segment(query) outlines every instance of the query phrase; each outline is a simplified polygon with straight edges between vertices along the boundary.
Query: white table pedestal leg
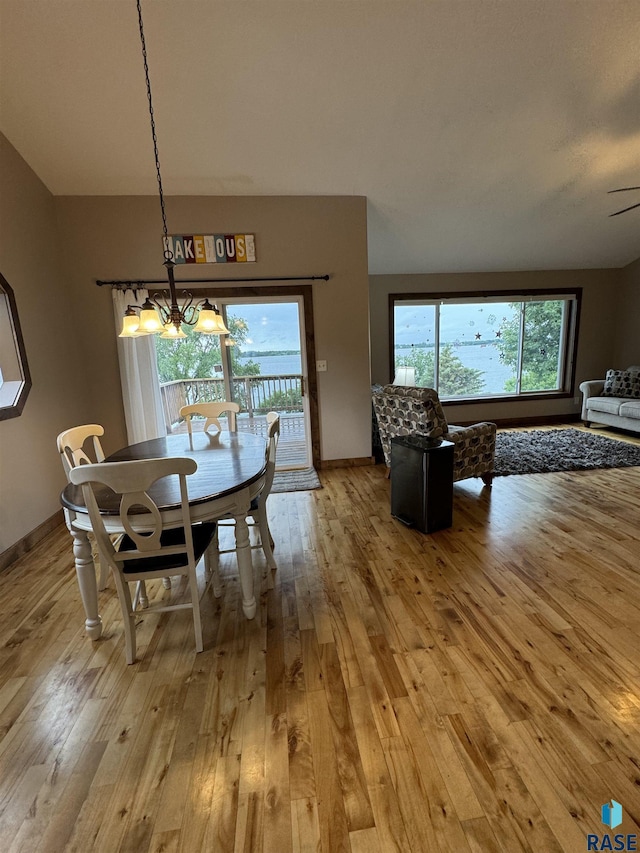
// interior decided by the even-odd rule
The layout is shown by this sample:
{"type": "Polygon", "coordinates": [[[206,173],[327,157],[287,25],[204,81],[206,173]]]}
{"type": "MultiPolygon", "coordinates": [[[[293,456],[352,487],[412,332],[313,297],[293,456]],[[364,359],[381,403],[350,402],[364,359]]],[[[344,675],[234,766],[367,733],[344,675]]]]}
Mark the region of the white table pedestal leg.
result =
{"type": "Polygon", "coordinates": [[[257,607],[254,591],[254,582],[248,526],[246,519],[246,514],[242,512],[234,516],[235,520],[235,530],[236,552],[241,587],[243,612],[248,619],[254,619],[257,607]]]}
{"type": "Polygon", "coordinates": [[[98,602],[96,574],[92,551],[87,532],[72,527],[70,531],[73,537],[73,548],[77,578],[86,617],[85,624],[87,635],[93,640],[99,639],[102,633],[102,621],[98,611],[98,602]]]}

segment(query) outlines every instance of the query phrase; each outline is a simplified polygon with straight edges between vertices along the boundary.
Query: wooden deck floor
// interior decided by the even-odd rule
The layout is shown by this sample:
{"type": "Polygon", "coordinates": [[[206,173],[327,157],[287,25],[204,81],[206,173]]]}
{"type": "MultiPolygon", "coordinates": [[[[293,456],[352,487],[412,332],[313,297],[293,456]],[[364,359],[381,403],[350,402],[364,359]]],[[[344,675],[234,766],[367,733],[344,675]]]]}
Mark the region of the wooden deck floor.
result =
{"type": "Polygon", "coordinates": [[[137,664],[125,666],[121,617],[112,586],[99,596],[105,636],[93,644],[84,635],[70,539],[63,527],[0,575],[0,850],[4,853],[202,853],[392,853],[582,853],[590,833],[602,838],[601,805],[615,798],[624,808],[619,833],[640,833],[640,468],[499,477],[489,491],[476,480],[455,484],[453,527],[425,537],[392,519],[384,466],[322,470],[322,490],[271,495],[269,510],[279,569],[272,574],[254,551],[260,594],[257,618],[249,622],[243,617],[233,554],[222,562],[223,597],[204,599],[205,651],[196,656],[189,612],[139,617],[137,664]]]}

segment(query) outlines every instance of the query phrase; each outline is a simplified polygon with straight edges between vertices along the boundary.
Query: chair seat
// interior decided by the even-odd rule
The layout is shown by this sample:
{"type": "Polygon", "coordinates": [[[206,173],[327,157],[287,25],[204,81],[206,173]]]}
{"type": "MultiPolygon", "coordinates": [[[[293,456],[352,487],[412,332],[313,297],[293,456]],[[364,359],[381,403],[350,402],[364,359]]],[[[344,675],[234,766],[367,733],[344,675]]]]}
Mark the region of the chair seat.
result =
{"type": "MultiPolygon", "coordinates": [[[[149,571],[167,571],[184,568],[188,563],[186,553],[171,555],[164,555],[156,557],[128,560],[123,563],[123,570],[124,574],[144,572],[148,567],[149,571]]],[[[196,564],[201,558],[212,540],[216,530],[216,522],[207,522],[199,524],[192,525],[192,531],[195,560],[196,564]]],[[[184,527],[162,530],[160,539],[162,548],[185,543],[184,527]]],[[[137,550],[133,540],[126,534],[122,539],[118,553],[137,550]]]]}

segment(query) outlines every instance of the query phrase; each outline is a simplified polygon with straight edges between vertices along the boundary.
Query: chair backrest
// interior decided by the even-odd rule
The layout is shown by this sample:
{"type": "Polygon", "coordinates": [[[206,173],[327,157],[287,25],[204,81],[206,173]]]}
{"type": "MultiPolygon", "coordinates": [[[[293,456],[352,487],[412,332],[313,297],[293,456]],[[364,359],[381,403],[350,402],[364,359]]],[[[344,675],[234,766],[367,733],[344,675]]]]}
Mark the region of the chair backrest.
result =
{"type": "Polygon", "coordinates": [[[89,424],[68,429],[59,434],[57,438],[57,446],[67,478],[71,469],[79,465],[90,464],[103,461],[105,457],[99,438],[104,434],[104,428],[97,424],[89,424]],[[91,459],[84,450],[84,445],[88,438],[92,438],[95,459],[91,459]]]}
{"type": "Polygon", "coordinates": [[[404,435],[418,435],[434,438],[440,438],[448,432],[448,425],[437,393],[434,389],[387,385],[372,395],[374,409],[378,422],[380,437],[387,465],[390,465],[391,449],[391,438],[404,435]]]}
{"type": "Polygon", "coordinates": [[[126,561],[184,553],[192,563],[194,556],[186,476],[198,470],[195,460],[185,457],[141,460],[83,465],[73,468],[68,475],[71,483],[81,486],[99,551],[116,570],[121,566],[126,573],[126,561]],[[170,476],[178,476],[182,523],[185,533],[183,542],[166,546],[161,545],[163,522],[158,506],[148,493],[153,484],[159,480],[170,476]],[[98,506],[97,493],[105,493],[105,487],[118,496],[117,505],[120,525],[132,541],[135,547],[122,552],[118,552],[105,528],[104,518],[98,506]]]}
{"type": "Polygon", "coordinates": [[[271,411],[266,414],[266,419],[268,430],[268,438],[271,438],[274,434],[276,437],[276,442],[279,438],[280,430],[280,418],[278,413],[274,411],[271,411]]]}
{"type": "Polygon", "coordinates": [[[230,431],[236,431],[236,414],[240,412],[240,407],[237,403],[229,401],[224,401],[220,402],[210,402],[187,405],[183,406],[179,411],[180,417],[185,418],[189,434],[192,434],[192,428],[191,419],[193,415],[199,415],[205,418],[204,431],[208,431],[209,427],[213,425],[216,426],[218,431],[222,430],[219,418],[222,413],[229,413],[228,422],[230,431]]]}
{"type": "Polygon", "coordinates": [[[275,472],[277,447],[280,433],[280,420],[279,415],[275,412],[269,412],[266,417],[268,425],[268,430],[267,467],[264,486],[261,493],[263,499],[267,498],[271,489],[275,472]]]}

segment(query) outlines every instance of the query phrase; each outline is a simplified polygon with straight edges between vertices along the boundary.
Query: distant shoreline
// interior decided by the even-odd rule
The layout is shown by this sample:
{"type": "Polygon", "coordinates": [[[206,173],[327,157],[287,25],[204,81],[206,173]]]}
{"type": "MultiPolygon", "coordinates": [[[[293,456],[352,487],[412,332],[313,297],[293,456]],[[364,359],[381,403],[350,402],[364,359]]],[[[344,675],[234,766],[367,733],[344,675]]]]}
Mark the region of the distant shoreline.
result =
{"type": "Polygon", "coordinates": [[[292,356],[301,355],[300,350],[270,350],[266,351],[250,350],[243,350],[241,352],[241,358],[250,357],[260,357],[283,356],[292,356]]]}

